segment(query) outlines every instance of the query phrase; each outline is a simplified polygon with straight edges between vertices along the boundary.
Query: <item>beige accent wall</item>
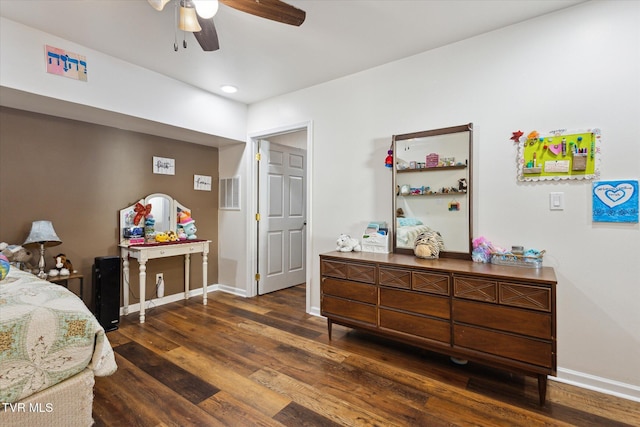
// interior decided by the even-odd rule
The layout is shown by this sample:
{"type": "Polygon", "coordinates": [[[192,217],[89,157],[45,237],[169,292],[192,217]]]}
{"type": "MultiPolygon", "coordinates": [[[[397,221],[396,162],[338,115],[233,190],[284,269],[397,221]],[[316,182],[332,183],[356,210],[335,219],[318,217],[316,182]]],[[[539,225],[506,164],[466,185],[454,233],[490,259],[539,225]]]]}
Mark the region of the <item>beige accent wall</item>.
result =
{"type": "MultiPolygon", "coordinates": [[[[218,273],[217,257],[218,189],[218,149],[186,142],[2,107],[0,111],[0,242],[22,244],[27,237],[33,220],[50,220],[63,243],[46,251],[47,271],[54,266],[53,257],[60,252],[66,254],[77,271],[84,275],[84,301],[92,308],[93,302],[91,270],[95,257],[118,255],[119,229],[119,211],[151,193],[166,193],[191,209],[198,230],[197,237],[211,240],[208,269],[208,284],[217,283],[218,273]],[[152,172],[152,156],[175,158],[175,175],[157,175],[152,172]],[[194,174],[212,176],[212,191],[197,191],[193,189],[194,174]]],[[[155,273],[164,272],[165,296],[184,290],[184,264],[182,256],[149,261],[147,265],[147,300],[155,295],[155,273]]],[[[202,287],[201,255],[193,255],[191,265],[191,289],[202,287]]],[[[138,301],[137,263],[132,260],[130,304],[138,301]]],[[[73,282],[69,288],[77,292],[77,285],[73,282]]]]}

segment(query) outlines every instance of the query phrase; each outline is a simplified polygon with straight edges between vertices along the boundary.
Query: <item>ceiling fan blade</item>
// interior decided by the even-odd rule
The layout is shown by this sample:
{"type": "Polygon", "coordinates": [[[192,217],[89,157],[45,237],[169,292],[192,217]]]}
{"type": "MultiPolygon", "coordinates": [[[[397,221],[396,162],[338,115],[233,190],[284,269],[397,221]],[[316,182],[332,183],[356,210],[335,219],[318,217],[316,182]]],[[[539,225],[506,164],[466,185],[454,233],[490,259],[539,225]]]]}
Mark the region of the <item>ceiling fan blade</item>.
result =
{"type": "Polygon", "coordinates": [[[202,30],[198,32],[193,33],[196,39],[204,51],[215,51],[219,49],[219,42],[217,33],[214,25],[213,18],[205,19],[197,16],[199,25],[201,26],[202,30]]]}
{"type": "Polygon", "coordinates": [[[304,21],[306,16],[306,12],[279,0],[220,0],[220,2],[234,9],[267,19],[295,26],[300,26],[304,21]]]}

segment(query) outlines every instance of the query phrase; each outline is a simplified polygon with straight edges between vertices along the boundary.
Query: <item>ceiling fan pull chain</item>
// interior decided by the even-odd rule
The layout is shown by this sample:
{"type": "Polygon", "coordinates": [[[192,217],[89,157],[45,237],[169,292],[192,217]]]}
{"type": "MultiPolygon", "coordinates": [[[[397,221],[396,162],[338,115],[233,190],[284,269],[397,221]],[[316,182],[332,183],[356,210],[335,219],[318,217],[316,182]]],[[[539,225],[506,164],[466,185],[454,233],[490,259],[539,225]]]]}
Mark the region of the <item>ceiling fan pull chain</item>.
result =
{"type": "MultiPolygon", "coordinates": [[[[177,34],[177,26],[174,26],[174,51],[176,52],[178,51],[177,34]]],[[[177,24],[178,18],[178,3],[176,3],[176,5],[174,8],[174,19],[177,24]]]]}

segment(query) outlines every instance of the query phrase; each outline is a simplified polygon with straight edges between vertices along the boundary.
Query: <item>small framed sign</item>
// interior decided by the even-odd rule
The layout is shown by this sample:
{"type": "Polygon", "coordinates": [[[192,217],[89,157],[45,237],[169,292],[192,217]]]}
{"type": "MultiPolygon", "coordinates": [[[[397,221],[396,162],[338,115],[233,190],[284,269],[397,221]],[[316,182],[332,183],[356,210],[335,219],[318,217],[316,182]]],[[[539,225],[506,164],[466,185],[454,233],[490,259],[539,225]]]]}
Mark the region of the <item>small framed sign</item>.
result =
{"type": "Polygon", "coordinates": [[[158,174],[175,175],[175,159],[165,158],[153,156],[153,173],[158,174]]]}
{"type": "Polygon", "coordinates": [[[87,61],[85,56],[47,45],[45,45],[45,53],[46,69],[47,73],[58,75],[81,81],[87,82],[87,61]]]}
{"type": "Polygon", "coordinates": [[[194,190],[207,191],[211,191],[211,186],[212,180],[211,176],[195,175],[194,176],[194,190]]]}

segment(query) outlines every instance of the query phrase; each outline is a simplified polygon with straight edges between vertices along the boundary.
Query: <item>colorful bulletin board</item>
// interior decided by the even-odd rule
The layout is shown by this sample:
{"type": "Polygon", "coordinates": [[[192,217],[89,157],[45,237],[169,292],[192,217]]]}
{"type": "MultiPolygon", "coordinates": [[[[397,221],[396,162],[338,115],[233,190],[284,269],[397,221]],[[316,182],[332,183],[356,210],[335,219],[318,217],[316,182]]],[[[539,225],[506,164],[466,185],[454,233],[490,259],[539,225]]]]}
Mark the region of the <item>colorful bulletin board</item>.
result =
{"type": "Polygon", "coordinates": [[[639,209],[638,180],[629,180],[627,181],[602,181],[593,183],[593,199],[592,206],[594,222],[618,222],[638,223],[639,209]]]}
{"type": "Polygon", "coordinates": [[[600,129],[592,129],[568,132],[563,129],[552,131],[544,135],[534,131],[519,138],[518,163],[518,181],[558,180],[563,179],[593,179],[599,176],[600,129]]]}

